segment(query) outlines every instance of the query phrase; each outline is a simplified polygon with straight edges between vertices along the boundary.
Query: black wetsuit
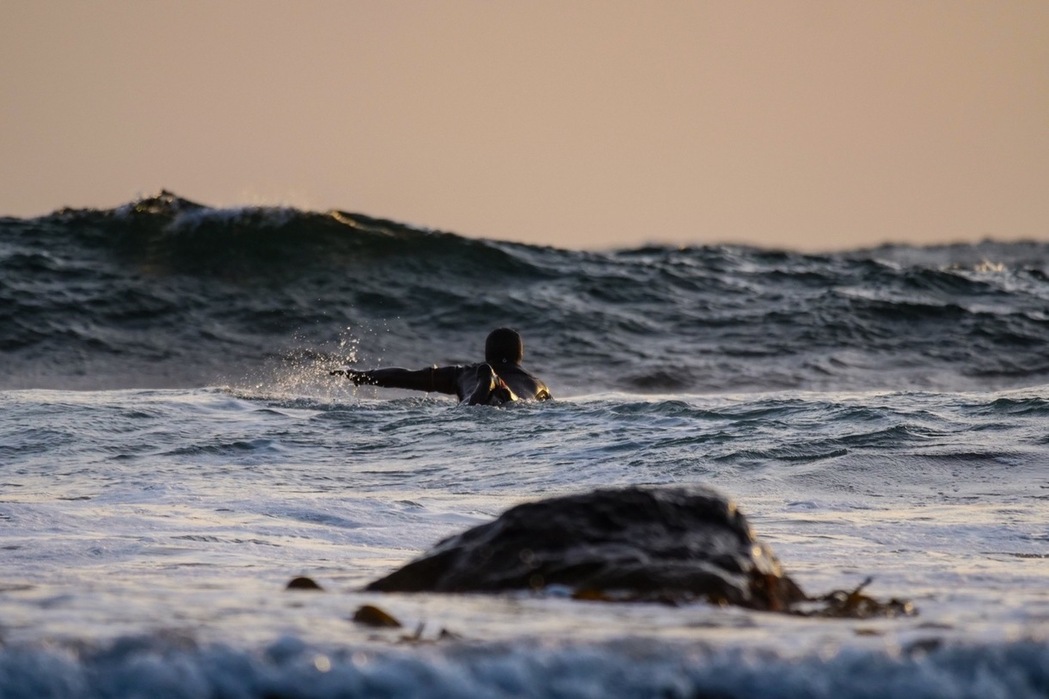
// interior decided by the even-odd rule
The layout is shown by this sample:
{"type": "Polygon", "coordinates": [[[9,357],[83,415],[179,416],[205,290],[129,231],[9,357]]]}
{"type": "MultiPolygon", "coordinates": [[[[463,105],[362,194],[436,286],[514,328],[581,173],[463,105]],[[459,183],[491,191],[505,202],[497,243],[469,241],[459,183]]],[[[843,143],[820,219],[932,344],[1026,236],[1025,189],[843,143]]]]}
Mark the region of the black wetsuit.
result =
{"type": "Polygon", "coordinates": [[[337,370],[332,373],[346,376],[357,384],[445,393],[457,396],[460,402],[472,405],[497,405],[516,400],[546,400],[552,397],[545,383],[525,370],[518,363],[500,362],[438,367],[416,370],[389,368],[360,371],[347,368],[337,370]]]}

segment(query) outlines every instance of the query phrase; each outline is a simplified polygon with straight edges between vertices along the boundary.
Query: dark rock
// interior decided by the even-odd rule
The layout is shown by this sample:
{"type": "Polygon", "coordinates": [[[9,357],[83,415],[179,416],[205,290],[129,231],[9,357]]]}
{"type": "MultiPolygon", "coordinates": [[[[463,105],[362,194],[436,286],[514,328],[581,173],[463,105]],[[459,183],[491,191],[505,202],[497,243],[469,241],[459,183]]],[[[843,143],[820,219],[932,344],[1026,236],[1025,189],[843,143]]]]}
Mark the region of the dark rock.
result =
{"type": "Polygon", "coordinates": [[[784,611],[805,597],[799,587],[784,573],[768,545],[756,540],[744,516],[723,496],[706,487],[632,487],[550,499],[513,507],[494,521],[446,539],[422,557],[366,587],[372,591],[490,592],[564,585],[592,599],[616,592],[617,598],[681,601],[700,599],[758,609],[784,611]]]}
{"type": "Polygon", "coordinates": [[[287,583],[285,590],[298,590],[323,591],[323,588],[317,583],[309,577],[296,577],[287,583]]]}
{"type": "Polygon", "coordinates": [[[393,616],[381,609],[372,605],[362,605],[355,613],[352,620],[357,623],[374,627],[380,627],[399,628],[403,625],[393,616]]]}

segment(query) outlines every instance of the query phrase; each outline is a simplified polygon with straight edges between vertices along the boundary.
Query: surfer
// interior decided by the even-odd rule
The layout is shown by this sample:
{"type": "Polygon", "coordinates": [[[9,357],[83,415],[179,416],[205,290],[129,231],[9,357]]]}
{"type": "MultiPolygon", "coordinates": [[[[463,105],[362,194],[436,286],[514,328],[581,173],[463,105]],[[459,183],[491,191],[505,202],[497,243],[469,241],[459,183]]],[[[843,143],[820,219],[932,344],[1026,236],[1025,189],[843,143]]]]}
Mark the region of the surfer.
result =
{"type": "Polygon", "coordinates": [[[517,400],[546,400],[552,397],[544,382],[521,367],[523,355],[523,342],[518,332],[508,328],[498,328],[489,334],[485,343],[485,362],[477,364],[437,367],[415,370],[399,368],[386,368],[360,371],[346,367],[333,370],[330,374],[344,376],[358,385],[373,385],[382,387],[438,392],[457,395],[460,402],[469,405],[498,405],[517,400]]]}

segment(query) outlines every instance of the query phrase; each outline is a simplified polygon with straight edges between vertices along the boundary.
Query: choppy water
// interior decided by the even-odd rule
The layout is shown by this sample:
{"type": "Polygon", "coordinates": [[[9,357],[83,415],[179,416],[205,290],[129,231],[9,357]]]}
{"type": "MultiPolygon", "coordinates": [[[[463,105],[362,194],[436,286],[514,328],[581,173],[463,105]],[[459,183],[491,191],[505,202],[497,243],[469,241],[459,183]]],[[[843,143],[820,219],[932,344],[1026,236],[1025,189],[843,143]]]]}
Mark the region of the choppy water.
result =
{"type": "Polygon", "coordinates": [[[1034,243],[922,248],[890,247],[823,256],[727,247],[580,252],[472,240],[345,213],[319,214],[269,209],[213,210],[167,196],[108,211],[68,211],[33,220],[0,219],[0,696],[342,697],[347,696],[814,696],[1049,697],[1049,245],[1034,243]],[[377,595],[358,589],[448,535],[489,519],[523,500],[613,485],[704,482],[734,497],[793,577],[810,593],[854,587],[872,575],[871,594],[913,600],[917,617],[873,620],[818,620],[718,607],[583,603],[557,593],[492,596],[377,595]],[[511,324],[525,335],[527,365],[551,384],[555,402],[498,409],[459,407],[448,397],[354,388],[326,374],[336,364],[421,366],[475,360],[489,328],[511,324]],[[363,603],[377,604],[404,621],[404,629],[376,630],[349,621],[363,603]],[[313,577],[325,593],[287,592],[283,586],[297,574],[313,577]]]}

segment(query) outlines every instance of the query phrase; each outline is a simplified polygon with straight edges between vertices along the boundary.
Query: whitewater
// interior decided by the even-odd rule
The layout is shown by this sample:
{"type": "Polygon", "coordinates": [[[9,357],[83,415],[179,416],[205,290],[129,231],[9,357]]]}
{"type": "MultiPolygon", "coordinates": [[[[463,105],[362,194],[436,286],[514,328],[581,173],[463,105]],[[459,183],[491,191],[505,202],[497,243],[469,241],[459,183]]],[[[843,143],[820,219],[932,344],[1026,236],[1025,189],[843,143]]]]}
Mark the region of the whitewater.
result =
{"type": "Polygon", "coordinates": [[[1049,250],[1044,242],[985,243],[929,247],[891,246],[821,255],[730,246],[580,252],[471,239],[351,213],[262,208],[214,209],[165,193],[109,210],[65,210],[35,219],[0,220],[0,697],[1049,697],[1049,250]],[[714,605],[581,601],[559,588],[492,595],[362,592],[362,588],[435,545],[522,502],[621,485],[708,485],[734,500],[792,577],[810,594],[856,589],[913,604],[913,616],[825,619],[714,605]],[[355,386],[327,372],[338,365],[418,367],[479,361],[488,330],[505,324],[523,333],[526,366],[550,384],[555,401],[498,408],[458,406],[453,397],[355,386]],[[402,624],[379,629],[352,620],[363,605],[378,606],[402,624]],[[285,589],[299,575],[315,580],[321,591],[285,589]]]}

